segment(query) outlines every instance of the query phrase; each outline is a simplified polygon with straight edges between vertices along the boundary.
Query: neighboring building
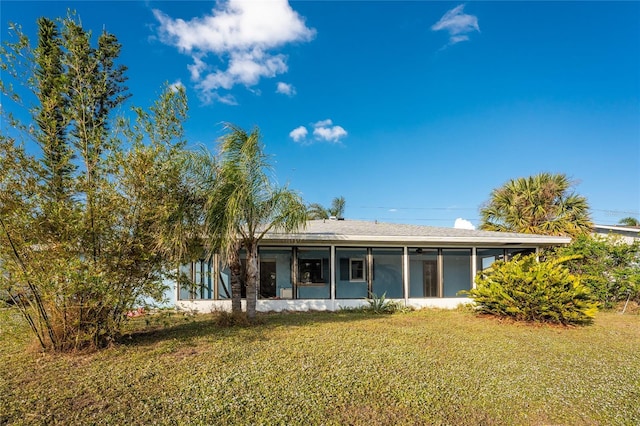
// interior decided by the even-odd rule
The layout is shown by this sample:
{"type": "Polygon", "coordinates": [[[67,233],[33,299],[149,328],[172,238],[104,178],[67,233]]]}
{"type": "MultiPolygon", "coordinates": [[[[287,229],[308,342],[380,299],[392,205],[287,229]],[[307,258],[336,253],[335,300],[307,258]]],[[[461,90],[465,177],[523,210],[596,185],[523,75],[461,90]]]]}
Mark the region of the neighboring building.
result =
{"type": "Polygon", "coordinates": [[[617,225],[594,225],[593,234],[599,236],[608,237],[613,236],[620,237],[623,242],[631,244],[636,240],[640,240],[640,227],[617,225]]]}
{"type": "MultiPolygon", "coordinates": [[[[362,306],[371,294],[401,301],[411,307],[455,307],[470,300],[459,295],[458,291],[471,289],[476,272],[486,268],[496,260],[509,258],[519,253],[531,253],[548,246],[568,244],[571,238],[565,237],[510,233],[345,220],[316,220],[308,222],[306,229],[294,234],[267,233],[259,248],[260,284],[258,290],[257,311],[336,310],[345,307],[362,306]]],[[[231,310],[229,270],[220,266],[218,256],[212,258],[183,266],[183,272],[191,277],[194,285],[189,289],[175,289],[177,307],[202,311],[231,310]]]]}

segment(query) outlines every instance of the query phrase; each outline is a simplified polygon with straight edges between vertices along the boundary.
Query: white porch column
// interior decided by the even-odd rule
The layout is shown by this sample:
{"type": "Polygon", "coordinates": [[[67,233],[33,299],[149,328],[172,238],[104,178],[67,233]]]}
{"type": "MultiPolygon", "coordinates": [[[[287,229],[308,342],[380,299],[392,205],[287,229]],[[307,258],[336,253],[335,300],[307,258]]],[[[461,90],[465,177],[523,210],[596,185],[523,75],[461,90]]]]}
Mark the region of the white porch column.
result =
{"type": "Polygon", "coordinates": [[[408,306],[409,290],[409,258],[408,247],[404,245],[403,250],[403,291],[405,302],[405,306],[408,306]]]}
{"type": "Polygon", "coordinates": [[[472,288],[476,289],[476,284],[475,279],[477,272],[477,250],[475,246],[473,248],[472,246],[471,261],[472,282],[472,288]]]}
{"type": "Polygon", "coordinates": [[[336,281],[335,277],[336,275],[336,250],[335,245],[331,245],[330,250],[330,299],[332,300],[333,310],[335,310],[336,281]]]}

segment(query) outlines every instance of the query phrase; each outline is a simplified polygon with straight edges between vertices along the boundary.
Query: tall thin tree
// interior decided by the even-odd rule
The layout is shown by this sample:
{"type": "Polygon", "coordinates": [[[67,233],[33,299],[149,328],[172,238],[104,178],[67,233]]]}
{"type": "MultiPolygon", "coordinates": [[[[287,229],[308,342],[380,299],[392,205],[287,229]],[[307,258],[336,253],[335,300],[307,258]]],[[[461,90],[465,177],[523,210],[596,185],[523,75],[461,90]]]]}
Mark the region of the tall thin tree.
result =
{"type": "Polygon", "coordinates": [[[256,127],[249,133],[234,124],[226,124],[228,132],[221,140],[219,159],[219,186],[207,209],[208,222],[212,225],[210,231],[218,240],[218,245],[226,256],[232,269],[232,296],[237,298],[239,291],[237,272],[239,263],[239,247],[246,251],[246,283],[247,315],[251,321],[256,315],[257,290],[259,283],[258,246],[266,233],[272,230],[291,232],[304,226],[307,219],[306,208],[300,196],[287,188],[274,185],[270,176],[271,166],[265,153],[259,131],[256,127]]]}
{"type": "Polygon", "coordinates": [[[65,76],[63,66],[64,55],[61,46],[60,33],[55,22],[47,18],[38,18],[38,45],[35,51],[37,90],[38,104],[35,108],[34,117],[37,126],[36,137],[42,151],[42,162],[44,173],[43,180],[47,187],[46,192],[52,202],[68,201],[72,187],[69,183],[75,168],[72,162],[73,152],[69,146],[66,137],[69,122],[65,115],[68,107],[68,96],[66,96],[65,76]]]}

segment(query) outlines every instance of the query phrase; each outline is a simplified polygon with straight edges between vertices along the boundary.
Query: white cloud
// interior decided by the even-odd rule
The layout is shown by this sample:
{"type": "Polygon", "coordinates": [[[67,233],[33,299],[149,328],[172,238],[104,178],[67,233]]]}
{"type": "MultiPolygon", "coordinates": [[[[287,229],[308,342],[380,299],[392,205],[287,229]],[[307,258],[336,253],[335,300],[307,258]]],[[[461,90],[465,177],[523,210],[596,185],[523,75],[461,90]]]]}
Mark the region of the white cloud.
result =
{"type": "Polygon", "coordinates": [[[192,58],[194,62],[193,64],[186,66],[190,73],[192,81],[198,81],[201,77],[201,73],[207,69],[207,64],[201,59],[201,55],[193,55],[192,58]]]}
{"type": "Polygon", "coordinates": [[[448,45],[452,45],[460,42],[469,40],[468,34],[475,31],[480,32],[477,17],[473,15],[464,14],[464,3],[446,12],[438,22],[430,28],[434,31],[447,30],[450,36],[448,45]]]}
{"type": "MultiPolygon", "coordinates": [[[[327,119],[316,122],[312,124],[314,139],[317,141],[322,141],[334,143],[340,143],[341,139],[349,135],[343,127],[333,124],[332,120],[327,119]]],[[[308,129],[304,126],[300,126],[290,132],[289,135],[295,142],[299,142],[312,143],[312,141],[307,142],[306,138],[309,133],[308,129]]]]}
{"type": "Polygon", "coordinates": [[[476,229],[474,225],[469,221],[462,218],[457,218],[454,224],[454,228],[459,229],[465,229],[474,230],[476,229]]]}
{"type": "Polygon", "coordinates": [[[257,84],[261,77],[274,77],[276,74],[288,71],[285,63],[285,59],[283,55],[269,56],[257,48],[250,52],[234,52],[230,54],[229,64],[227,70],[223,71],[218,70],[209,74],[196,85],[197,88],[201,89],[205,92],[211,92],[222,88],[228,90],[237,84],[243,84],[246,86],[252,86],[257,84]]]}
{"type": "Polygon", "coordinates": [[[314,127],[322,127],[331,126],[333,123],[331,119],[327,119],[325,120],[319,121],[314,124],[314,127]]]}
{"type": "Polygon", "coordinates": [[[282,82],[278,82],[276,92],[282,94],[289,96],[294,96],[296,93],[295,88],[290,84],[282,82]]]}
{"type": "Polygon", "coordinates": [[[308,130],[303,126],[299,126],[290,132],[289,135],[295,142],[299,142],[305,140],[307,135],[308,135],[308,130]]]}
{"type": "Polygon", "coordinates": [[[318,139],[327,141],[332,142],[339,142],[340,138],[341,138],[347,135],[346,130],[340,126],[335,126],[331,127],[323,127],[315,128],[313,132],[314,136],[318,139]]]}
{"type": "Polygon", "coordinates": [[[339,126],[334,126],[332,120],[326,119],[315,123],[313,133],[316,139],[335,143],[339,142],[341,138],[347,136],[347,132],[343,127],[339,126]]]}
{"type": "Polygon", "coordinates": [[[261,78],[271,78],[288,71],[286,55],[271,52],[289,43],[312,40],[316,31],[307,27],[303,19],[290,6],[287,0],[256,1],[252,0],[219,0],[211,14],[186,21],[182,19],[174,19],[158,9],[152,10],[159,23],[158,31],[160,40],[167,44],[175,46],[182,52],[191,56],[194,64],[188,66],[191,78],[205,99],[215,100],[229,96],[217,94],[220,89],[229,90],[239,83],[248,87],[258,84],[261,78]],[[215,55],[223,64],[219,67],[207,61],[209,53],[215,55]]]}

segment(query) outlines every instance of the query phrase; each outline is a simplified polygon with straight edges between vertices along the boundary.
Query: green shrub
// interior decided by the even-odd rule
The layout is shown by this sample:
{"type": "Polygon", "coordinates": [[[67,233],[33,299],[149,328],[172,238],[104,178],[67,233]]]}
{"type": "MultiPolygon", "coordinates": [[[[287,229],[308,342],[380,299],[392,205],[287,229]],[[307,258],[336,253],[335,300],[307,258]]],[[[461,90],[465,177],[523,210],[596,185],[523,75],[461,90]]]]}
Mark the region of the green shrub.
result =
{"type": "Polygon", "coordinates": [[[558,247],[548,256],[549,258],[579,255],[565,264],[572,273],[580,276],[583,284],[589,288],[593,296],[604,308],[611,308],[619,302],[629,299],[640,303],[640,242],[626,243],[620,239],[613,236],[606,238],[586,236],[581,236],[565,247],[558,247]]]}
{"type": "Polygon", "coordinates": [[[597,311],[597,303],[593,301],[589,289],[581,283],[579,278],[571,274],[562,263],[573,258],[560,258],[552,261],[538,262],[533,254],[522,257],[517,257],[507,262],[501,261],[495,262],[490,269],[482,271],[476,278],[476,288],[466,292],[474,301],[477,312],[512,318],[516,320],[565,324],[586,324],[591,322],[597,311]]]}
{"type": "Polygon", "coordinates": [[[400,302],[386,299],[386,293],[384,293],[380,296],[375,295],[373,292],[367,300],[368,306],[366,306],[362,309],[365,311],[378,314],[390,314],[398,312],[403,312],[408,309],[400,302]]]}
{"type": "Polygon", "coordinates": [[[379,296],[374,293],[369,293],[369,297],[366,299],[367,305],[355,307],[341,307],[339,311],[350,312],[380,314],[390,314],[402,312],[402,313],[411,311],[413,309],[404,305],[402,302],[398,301],[390,300],[386,298],[386,292],[379,296]]]}

